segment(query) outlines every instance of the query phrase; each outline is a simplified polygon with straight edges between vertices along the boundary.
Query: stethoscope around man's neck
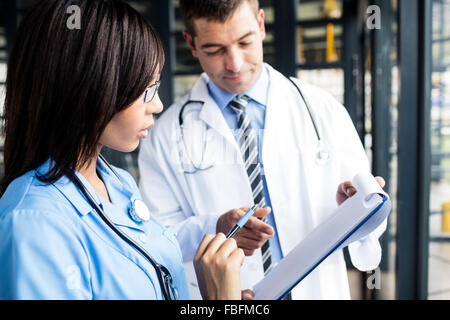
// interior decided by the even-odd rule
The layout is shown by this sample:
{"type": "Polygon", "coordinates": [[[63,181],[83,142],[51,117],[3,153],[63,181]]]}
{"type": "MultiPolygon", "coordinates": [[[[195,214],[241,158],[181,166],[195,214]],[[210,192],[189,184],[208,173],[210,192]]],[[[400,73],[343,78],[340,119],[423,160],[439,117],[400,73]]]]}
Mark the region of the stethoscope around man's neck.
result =
{"type": "MultiPolygon", "coordinates": [[[[174,286],[172,277],[168,269],[164,266],[155,261],[153,257],[141,246],[128,236],[128,235],[118,228],[115,225],[105,213],[77,175],[75,173],[73,181],[88,202],[94,209],[105,223],[123,240],[133,247],[150,262],[155,269],[165,300],[177,300],[177,291],[174,286]]],[[[130,217],[137,222],[144,222],[149,220],[149,214],[148,209],[141,199],[133,199],[129,213],[130,217]]],[[[101,160],[118,179],[123,184],[122,179],[102,155],[98,155],[101,160]]]]}
{"type": "Polygon", "coordinates": [[[313,115],[312,112],[311,107],[308,101],[304,96],[298,85],[289,77],[286,78],[294,85],[294,86],[297,90],[303,100],[309,115],[315,131],[317,137],[318,143],[317,151],[316,156],[316,163],[321,165],[325,163],[329,160],[330,156],[329,152],[324,148],[323,142],[317,125],[313,115]]]}
{"type": "MultiPolygon", "coordinates": [[[[181,107],[178,116],[178,120],[180,131],[181,138],[187,158],[194,169],[189,171],[184,170],[184,173],[192,174],[197,172],[206,170],[211,168],[215,165],[211,164],[203,166],[203,159],[205,155],[205,151],[207,143],[207,139],[204,139],[200,164],[196,165],[193,160],[188,151],[188,148],[184,136],[184,122],[183,115],[187,106],[193,103],[203,105],[205,101],[197,100],[193,100],[189,98],[181,107]]],[[[318,165],[322,165],[326,163],[330,158],[330,153],[325,149],[320,132],[313,115],[311,107],[308,101],[305,97],[297,84],[290,77],[286,77],[294,86],[297,90],[305,105],[312,123],[317,139],[318,143],[317,147],[317,151],[315,155],[315,160],[318,165]]]]}

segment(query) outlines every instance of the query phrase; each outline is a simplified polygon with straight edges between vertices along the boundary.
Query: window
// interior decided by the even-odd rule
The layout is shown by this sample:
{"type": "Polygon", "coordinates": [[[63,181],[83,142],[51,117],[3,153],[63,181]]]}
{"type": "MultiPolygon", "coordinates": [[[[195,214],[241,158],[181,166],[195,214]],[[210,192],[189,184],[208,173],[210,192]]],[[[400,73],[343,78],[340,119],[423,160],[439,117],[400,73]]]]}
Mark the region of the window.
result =
{"type": "Polygon", "coordinates": [[[431,99],[431,172],[429,229],[430,242],[429,246],[428,299],[450,299],[450,22],[447,18],[450,14],[450,0],[434,0],[432,6],[432,50],[431,99]]]}

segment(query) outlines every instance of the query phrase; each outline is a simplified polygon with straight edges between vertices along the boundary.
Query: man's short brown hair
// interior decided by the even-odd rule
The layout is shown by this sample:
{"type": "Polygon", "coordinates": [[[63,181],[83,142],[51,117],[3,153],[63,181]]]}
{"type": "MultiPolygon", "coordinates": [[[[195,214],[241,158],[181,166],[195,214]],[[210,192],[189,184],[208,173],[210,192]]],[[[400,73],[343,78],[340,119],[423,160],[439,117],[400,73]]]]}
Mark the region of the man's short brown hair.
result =
{"type": "Polygon", "coordinates": [[[231,16],[235,11],[243,2],[247,1],[254,11],[256,17],[259,7],[259,1],[257,0],[180,0],[180,12],[185,24],[186,30],[191,36],[195,36],[196,34],[194,26],[194,19],[205,18],[211,21],[225,22],[227,18],[231,16]]]}

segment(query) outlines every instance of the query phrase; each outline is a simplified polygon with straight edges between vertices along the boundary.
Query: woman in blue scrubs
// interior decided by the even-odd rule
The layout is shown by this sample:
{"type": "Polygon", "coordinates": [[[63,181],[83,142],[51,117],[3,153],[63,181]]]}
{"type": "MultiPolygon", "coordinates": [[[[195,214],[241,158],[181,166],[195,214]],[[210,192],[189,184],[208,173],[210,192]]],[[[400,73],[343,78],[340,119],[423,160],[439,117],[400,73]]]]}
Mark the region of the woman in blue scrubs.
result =
{"type": "MultiPolygon", "coordinates": [[[[141,205],[139,192],[135,182],[127,172],[109,165],[99,156],[103,146],[126,152],[133,151],[153,126],[153,114],[161,112],[163,107],[158,95],[159,77],[164,61],[163,48],[152,27],[130,6],[118,0],[48,0],[40,2],[23,18],[9,59],[4,112],[5,137],[4,152],[5,174],[1,182],[0,221],[0,299],[189,299],[180,249],[174,235],[150,216],[141,205]]],[[[239,271],[244,255],[232,239],[226,240],[223,234],[205,236],[196,255],[195,264],[203,297],[210,299],[241,299],[239,271]]]]}

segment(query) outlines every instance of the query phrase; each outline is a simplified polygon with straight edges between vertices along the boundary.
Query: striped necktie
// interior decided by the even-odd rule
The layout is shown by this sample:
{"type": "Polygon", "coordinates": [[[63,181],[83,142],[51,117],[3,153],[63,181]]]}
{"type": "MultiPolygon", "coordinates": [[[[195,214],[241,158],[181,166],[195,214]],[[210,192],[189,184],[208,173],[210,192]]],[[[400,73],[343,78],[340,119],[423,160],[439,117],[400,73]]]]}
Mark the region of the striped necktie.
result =
{"type": "MultiPolygon", "coordinates": [[[[253,195],[254,203],[261,208],[265,207],[265,200],[263,192],[263,185],[261,175],[261,169],[258,160],[258,152],[256,135],[251,126],[250,120],[245,111],[245,108],[250,100],[250,97],[244,95],[239,97],[237,96],[229,103],[230,107],[236,112],[238,119],[238,141],[240,146],[240,150],[243,157],[245,167],[251,187],[253,195]]],[[[269,241],[266,241],[261,249],[262,253],[263,270],[265,275],[271,270],[272,266],[271,255],[269,241]]],[[[268,218],[264,217],[261,220],[266,223],[268,218]]]]}

